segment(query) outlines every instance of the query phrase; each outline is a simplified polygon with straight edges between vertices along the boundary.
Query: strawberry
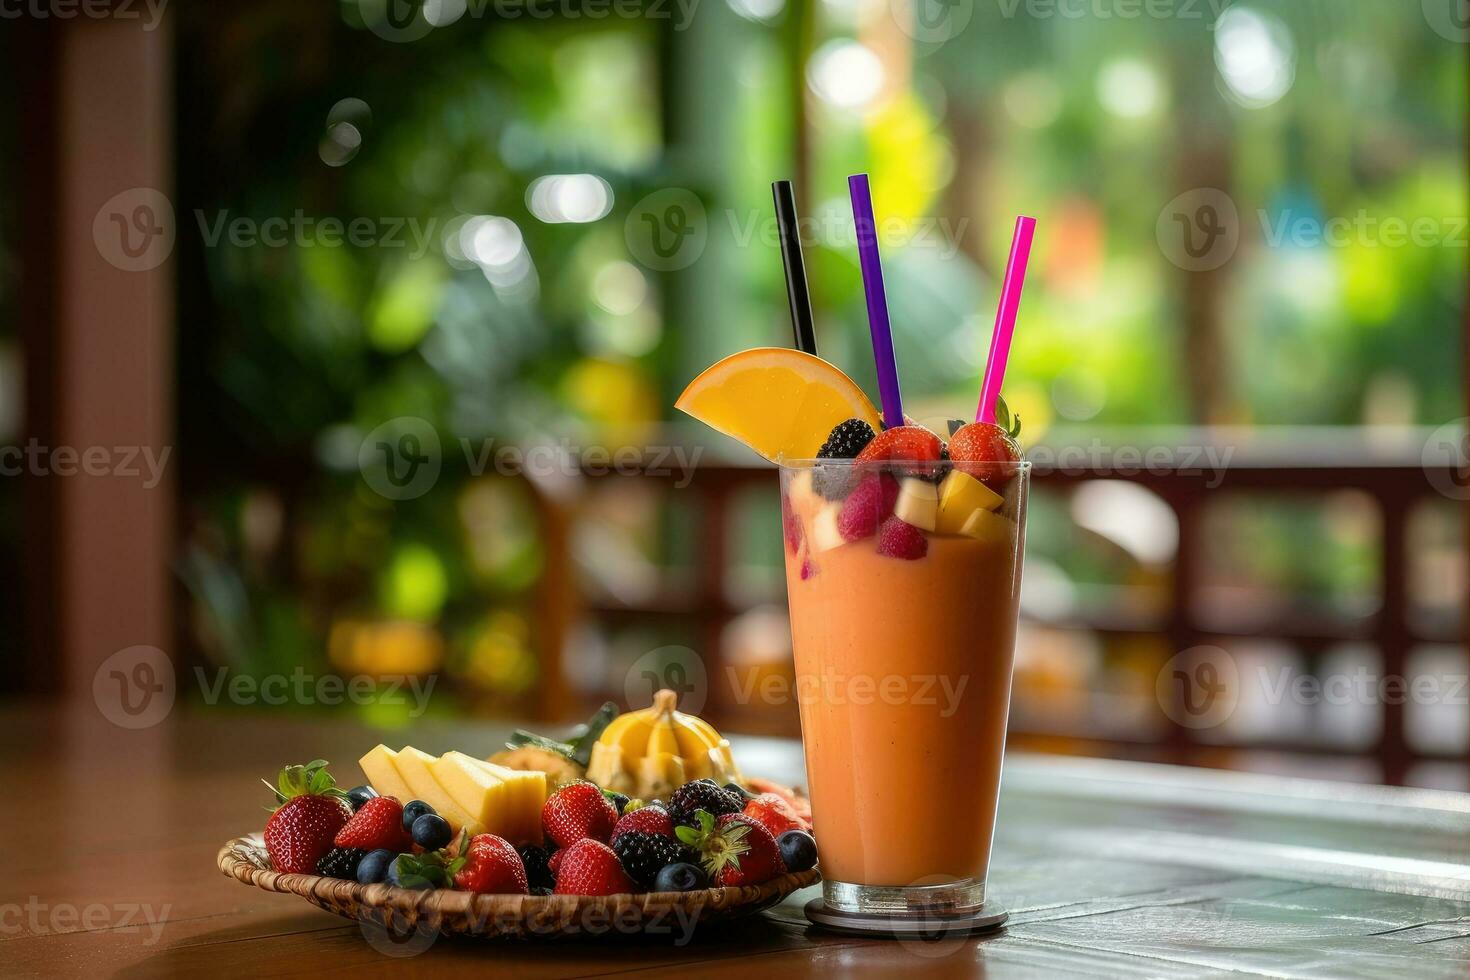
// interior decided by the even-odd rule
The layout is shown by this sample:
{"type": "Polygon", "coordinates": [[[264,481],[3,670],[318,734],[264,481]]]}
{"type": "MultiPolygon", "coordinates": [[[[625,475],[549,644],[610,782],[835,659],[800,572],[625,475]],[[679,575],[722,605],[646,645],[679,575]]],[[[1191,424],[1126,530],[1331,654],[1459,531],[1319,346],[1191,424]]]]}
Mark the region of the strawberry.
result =
{"type": "Polygon", "coordinates": [[[713,885],[727,887],[759,884],[785,871],[774,835],[758,821],[742,813],[724,815],[717,820],[706,811],[696,811],[697,827],[677,827],[676,833],[680,840],[696,852],[713,885]]]}
{"type": "Polygon", "coordinates": [[[853,541],[872,536],[877,530],[882,521],[891,514],[899,494],[899,483],[891,475],[869,473],[858,485],[847,498],[839,512],[837,522],[839,532],[846,541],[853,541]]]}
{"type": "Polygon", "coordinates": [[[575,843],[565,851],[558,868],[554,894],[567,895],[603,896],[633,892],[635,887],[622,865],[617,855],[607,844],[591,839],[584,839],[575,843]]]}
{"type": "Polygon", "coordinates": [[[907,461],[930,463],[940,461],[943,444],[937,435],[922,426],[914,425],[905,425],[885,430],[877,435],[856,457],[859,464],[871,462],[907,461]]]}
{"type": "Polygon", "coordinates": [[[782,833],[791,830],[810,830],[810,824],[803,820],[792,805],[782,797],[774,793],[763,793],[747,802],[743,812],[748,817],[760,824],[768,830],[773,838],[779,838],[782,833]]]}
{"type": "Polygon", "coordinates": [[[657,807],[643,807],[627,813],[616,823],[609,842],[615,844],[621,835],[631,832],[648,832],[670,837],[674,837],[674,825],[669,813],[657,807]]]}
{"type": "Polygon", "coordinates": [[[568,847],[587,837],[606,844],[618,819],[617,811],[595,784],[585,781],[577,781],[563,786],[550,796],[544,805],[542,813],[542,825],[545,835],[561,847],[568,847]]]}
{"type": "Polygon", "coordinates": [[[560,849],[551,853],[548,859],[548,870],[554,881],[558,873],[562,859],[567,852],[566,849],[560,849]]]}
{"type": "Polygon", "coordinates": [[[809,829],[812,823],[812,816],[809,801],[793,788],[758,776],[748,776],[744,778],[748,787],[758,795],[773,794],[783,799],[809,829]]]}
{"type": "Polygon", "coordinates": [[[908,560],[922,559],[927,553],[927,539],[921,530],[905,522],[897,516],[887,518],[880,527],[877,551],[880,555],[908,560]]]}
{"type": "Polygon", "coordinates": [[[479,834],[470,839],[465,856],[465,863],[454,875],[454,887],[462,891],[497,894],[529,894],[528,877],[522,858],[513,845],[504,839],[492,834],[479,834]]]}
{"type": "Polygon", "coordinates": [[[993,423],[976,422],[962,426],[953,434],[948,448],[950,457],[956,468],[976,478],[998,493],[1014,471],[1021,455],[1018,446],[1002,427],[993,423]]]}
{"type": "Polygon", "coordinates": [[[316,760],[304,766],[294,765],[281,769],[275,787],[267,782],[279,804],[266,824],[264,838],[273,869],[284,873],[312,873],[320,859],[333,848],[335,837],[353,815],[344,793],[337,788],[324,760],[316,760]]]}
{"type": "Polygon", "coordinates": [[[358,848],[368,850],[386,849],[398,853],[410,851],[413,843],[411,836],[403,829],[403,805],[395,798],[390,796],[369,798],[337,834],[334,843],[336,847],[358,848]]]}

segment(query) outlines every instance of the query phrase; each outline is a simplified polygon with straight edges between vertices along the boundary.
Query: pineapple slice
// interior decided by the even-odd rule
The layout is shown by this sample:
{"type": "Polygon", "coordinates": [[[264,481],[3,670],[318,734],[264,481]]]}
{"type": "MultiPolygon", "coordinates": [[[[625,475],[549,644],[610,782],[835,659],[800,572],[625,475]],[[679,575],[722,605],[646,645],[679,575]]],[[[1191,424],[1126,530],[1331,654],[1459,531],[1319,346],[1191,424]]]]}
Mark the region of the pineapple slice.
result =
{"type": "Polygon", "coordinates": [[[450,752],[428,764],[431,773],[463,810],[488,831],[514,843],[541,842],[540,817],[545,795],[545,773],[523,772],[491,766],[460,752],[450,752]],[[537,800],[538,785],[541,794],[537,800]]]}
{"type": "Polygon", "coordinates": [[[365,776],[367,782],[379,795],[393,797],[405,804],[414,798],[412,791],[399,773],[395,764],[396,753],[385,745],[379,744],[359,760],[359,765],[365,776]]]}
{"type": "Polygon", "coordinates": [[[473,835],[485,832],[485,826],[471,813],[458,803],[435,776],[431,768],[435,758],[413,747],[405,747],[398,752],[394,760],[397,770],[413,793],[413,797],[428,803],[442,817],[449,823],[456,837],[463,829],[473,835]]]}

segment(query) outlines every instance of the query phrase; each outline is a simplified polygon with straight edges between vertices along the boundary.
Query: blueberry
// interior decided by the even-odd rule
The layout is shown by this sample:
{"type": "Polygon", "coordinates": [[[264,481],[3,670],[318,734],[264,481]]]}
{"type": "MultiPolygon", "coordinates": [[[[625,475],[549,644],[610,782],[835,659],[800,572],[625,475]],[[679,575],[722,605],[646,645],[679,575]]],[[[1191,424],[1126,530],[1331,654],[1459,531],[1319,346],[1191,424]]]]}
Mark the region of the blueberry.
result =
{"type": "Polygon", "coordinates": [[[434,807],[421,800],[412,800],[405,805],[403,811],[402,824],[405,831],[410,831],[416,819],[422,815],[435,813],[434,807]]]}
{"type": "Polygon", "coordinates": [[[413,821],[411,832],[414,842],[426,850],[436,850],[447,846],[453,838],[452,828],[444,818],[434,813],[424,813],[413,821]]]}
{"type": "Polygon", "coordinates": [[[362,859],[358,866],[356,878],[359,883],[366,884],[378,883],[384,881],[387,875],[390,863],[396,855],[393,851],[385,849],[379,849],[370,852],[362,859]]]}
{"type": "Polygon", "coordinates": [[[737,783],[731,782],[724,784],[724,788],[736,793],[745,799],[753,799],[757,796],[749,790],[737,783]]]}
{"type": "Polygon", "coordinates": [[[630,798],[622,793],[613,792],[607,795],[610,802],[614,805],[619,816],[623,815],[630,798]]]}
{"type": "Polygon", "coordinates": [[[405,855],[399,855],[389,862],[386,880],[389,885],[414,890],[426,890],[433,887],[431,882],[424,876],[412,871],[405,873],[401,872],[401,863],[397,858],[405,855]]]}
{"type": "Polygon", "coordinates": [[[805,871],[815,866],[817,859],[816,842],[811,834],[800,830],[790,830],[781,834],[777,841],[782,858],[788,870],[792,872],[805,871]]]}
{"type": "Polygon", "coordinates": [[[680,892],[704,889],[708,887],[708,878],[703,869],[696,865],[687,863],[674,863],[666,866],[657,873],[652,891],[658,892],[680,892]]]}
{"type": "Polygon", "coordinates": [[[351,808],[355,812],[369,800],[379,795],[371,786],[363,785],[350,789],[347,795],[351,808]]]}

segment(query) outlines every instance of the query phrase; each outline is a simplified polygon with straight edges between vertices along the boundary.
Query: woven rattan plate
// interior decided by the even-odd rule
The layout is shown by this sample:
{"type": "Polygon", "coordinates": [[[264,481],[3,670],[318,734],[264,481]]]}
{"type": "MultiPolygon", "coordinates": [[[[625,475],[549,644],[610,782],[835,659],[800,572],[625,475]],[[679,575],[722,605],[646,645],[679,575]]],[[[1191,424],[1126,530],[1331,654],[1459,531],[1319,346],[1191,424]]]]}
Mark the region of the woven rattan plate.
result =
{"type": "Polygon", "coordinates": [[[778,903],[788,895],[821,880],[817,869],[786,874],[756,886],[716,888],[684,893],[646,893],[603,897],[480,895],[450,890],[409,890],[382,884],[366,885],[308,874],[284,874],[271,871],[261,837],[257,834],[230,840],[219,851],[216,864],[224,875],[266,891],[297,895],[325,910],[362,923],[374,923],[394,932],[433,931],[441,935],[475,936],[480,938],[625,934],[691,928],[698,924],[752,915],[778,903]]]}

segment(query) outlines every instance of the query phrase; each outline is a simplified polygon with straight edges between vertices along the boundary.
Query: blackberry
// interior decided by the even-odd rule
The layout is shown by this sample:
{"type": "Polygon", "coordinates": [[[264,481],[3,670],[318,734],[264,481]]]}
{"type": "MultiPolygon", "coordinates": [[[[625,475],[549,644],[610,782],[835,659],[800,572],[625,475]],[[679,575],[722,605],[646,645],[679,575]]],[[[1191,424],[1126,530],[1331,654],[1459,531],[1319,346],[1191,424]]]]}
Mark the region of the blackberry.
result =
{"type": "Polygon", "coordinates": [[[661,834],[632,830],[621,835],[612,847],[628,874],[643,890],[651,887],[662,869],[668,865],[683,862],[689,859],[688,851],[678,840],[661,834]]]}
{"type": "Polygon", "coordinates": [[[527,844],[515,847],[525,866],[529,886],[534,890],[539,887],[553,889],[555,882],[549,867],[549,863],[552,851],[545,847],[527,844]]]}
{"type": "Polygon", "coordinates": [[[842,422],[835,426],[817,453],[818,458],[827,459],[851,459],[856,457],[876,435],[871,425],[862,419],[853,418],[842,422]]]}
{"type": "Polygon", "coordinates": [[[671,795],[668,808],[675,825],[696,826],[695,811],[703,809],[716,817],[740,812],[744,806],[744,800],[740,795],[709,782],[696,781],[684,784],[671,795]]]}
{"type": "Polygon", "coordinates": [[[356,880],[358,865],[369,852],[365,849],[353,848],[333,848],[320,858],[315,868],[315,874],[338,879],[356,880]]]}

